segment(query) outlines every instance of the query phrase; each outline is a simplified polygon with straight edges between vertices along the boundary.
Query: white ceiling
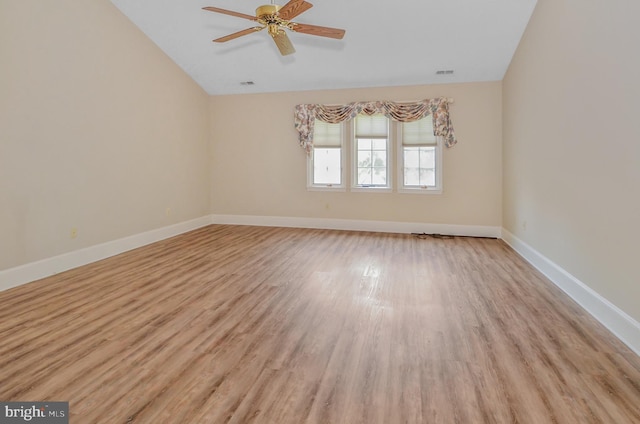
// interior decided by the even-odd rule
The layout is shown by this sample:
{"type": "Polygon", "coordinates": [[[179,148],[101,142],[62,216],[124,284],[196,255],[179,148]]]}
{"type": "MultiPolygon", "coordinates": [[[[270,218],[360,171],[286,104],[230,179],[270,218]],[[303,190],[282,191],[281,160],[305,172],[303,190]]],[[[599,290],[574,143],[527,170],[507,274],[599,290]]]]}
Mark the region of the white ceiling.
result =
{"type": "Polygon", "coordinates": [[[203,6],[212,6],[252,15],[257,7],[271,0],[110,0],[210,95],[268,92],[485,81],[501,81],[535,6],[537,0],[397,0],[393,2],[372,0],[309,0],[315,6],[292,21],[296,22],[347,29],[345,37],[341,40],[288,32],[297,53],[283,57],[265,30],[221,44],[210,40],[256,25],[252,21],[202,10],[203,6]],[[437,70],[454,70],[453,75],[436,75],[437,70]],[[254,85],[240,85],[245,81],[254,81],[254,85]]]}

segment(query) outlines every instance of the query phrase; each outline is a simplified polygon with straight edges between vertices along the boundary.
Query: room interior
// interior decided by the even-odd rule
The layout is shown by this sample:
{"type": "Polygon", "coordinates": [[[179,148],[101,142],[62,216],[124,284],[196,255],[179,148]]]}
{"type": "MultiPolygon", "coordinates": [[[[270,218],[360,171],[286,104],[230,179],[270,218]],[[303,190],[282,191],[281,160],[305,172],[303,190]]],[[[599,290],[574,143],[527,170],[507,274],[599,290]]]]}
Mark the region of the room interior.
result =
{"type": "MultiPolygon", "coordinates": [[[[8,0],[0,4],[0,289],[6,293],[28,287],[27,283],[214,224],[349,230],[395,233],[421,232],[491,236],[504,241],[620,340],[629,351],[640,355],[640,280],[636,261],[640,210],[639,128],[635,115],[640,97],[640,58],[632,53],[640,32],[633,19],[640,13],[640,4],[538,0],[505,74],[500,78],[463,82],[391,82],[374,86],[252,92],[209,94],[108,0],[85,2],[66,0],[53,3],[8,0]],[[454,98],[451,114],[459,143],[444,153],[444,188],[442,196],[309,191],[306,185],[306,153],[298,146],[293,121],[294,106],[305,103],[335,104],[378,99],[404,101],[440,97],[454,98]]],[[[241,49],[225,51],[225,61],[244,53],[241,49]]],[[[303,42],[296,49],[314,49],[303,42]]]]}

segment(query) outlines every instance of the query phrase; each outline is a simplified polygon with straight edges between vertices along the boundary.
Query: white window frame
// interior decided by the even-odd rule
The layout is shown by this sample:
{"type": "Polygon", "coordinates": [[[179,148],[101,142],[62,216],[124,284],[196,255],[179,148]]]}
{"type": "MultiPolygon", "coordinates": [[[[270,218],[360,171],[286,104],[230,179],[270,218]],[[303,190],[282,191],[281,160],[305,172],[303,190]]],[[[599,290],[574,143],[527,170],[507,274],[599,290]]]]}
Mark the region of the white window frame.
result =
{"type": "Polygon", "coordinates": [[[444,143],[442,137],[436,137],[436,143],[426,145],[435,147],[435,186],[405,186],[404,181],[404,161],[403,128],[402,123],[388,118],[388,135],[386,139],[387,159],[387,186],[362,186],[357,184],[358,179],[357,146],[355,130],[356,120],[350,119],[339,124],[341,128],[340,152],[341,161],[340,165],[341,179],[341,184],[314,184],[314,148],[307,158],[307,187],[308,191],[357,192],[393,192],[415,194],[443,194],[443,161],[444,143]]]}
{"type": "Polygon", "coordinates": [[[396,141],[397,163],[397,172],[396,172],[398,184],[397,191],[400,193],[423,194],[442,194],[443,190],[443,185],[442,181],[443,173],[443,142],[442,137],[435,137],[436,141],[436,145],[430,144],[428,146],[435,146],[435,178],[436,182],[435,186],[409,186],[405,185],[404,176],[404,151],[402,125],[398,121],[395,129],[396,141]]]}
{"type": "Polygon", "coordinates": [[[356,192],[392,192],[394,186],[392,165],[394,162],[394,153],[392,147],[393,145],[392,140],[394,132],[393,127],[393,120],[386,118],[388,126],[386,141],[386,150],[387,154],[386,169],[386,186],[367,186],[358,184],[358,153],[356,135],[356,117],[349,121],[349,140],[351,144],[350,154],[351,153],[350,163],[351,173],[351,191],[356,192]]]}
{"type": "Polygon", "coordinates": [[[341,135],[340,151],[341,161],[340,167],[341,177],[341,184],[318,184],[314,183],[314,154],[315,145],[312,149],[311,153],[307,155],[307,191],[346,191],[347,183],[347,176],[345,172],[347,161],[347,150],[346,146],[348,139],[349,141],[346,121],[338,124],[342,126],[341,135]]]}

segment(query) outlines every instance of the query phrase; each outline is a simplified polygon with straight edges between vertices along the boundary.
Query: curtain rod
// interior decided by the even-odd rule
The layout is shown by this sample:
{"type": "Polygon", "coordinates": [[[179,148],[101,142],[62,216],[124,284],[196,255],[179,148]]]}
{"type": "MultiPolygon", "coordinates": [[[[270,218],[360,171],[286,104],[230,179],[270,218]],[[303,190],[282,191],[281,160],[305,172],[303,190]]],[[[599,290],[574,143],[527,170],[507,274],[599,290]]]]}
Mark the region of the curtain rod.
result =
{"type": "MultiPolygon", "coordinates": [[[[422,99],[418,100],[412,100],[400,101],[397,103],[407,103],[416,102],[424,100],[425,99],[422,99]]],[[[454,104],[454,99],[452,98],[445,98],[448,104],[454,104]]],[[[435,98],[437,98],[444,97],[442,96],[438,97],[435,98]]]]}
{"type": "MultiPolygon", "coordinates": [[[[409,100],[397,101],[394,103],[409,103],[418,102],[423,100],[425,99],[422,99],[418,100],[409,100]]],[[[325,104],[323,105],[331,107],[336,106],[343,106],[344,104],[345,103],[342,103],[338,104],[325,104]]],[[[452,98],[445,98],[448,104],[454,104],[454,99],[452,98]]],[[[348,102],[345,104],[354,103],[361,103],[359,102],[348,102]]],[[[362,101],[365,102],[367,101],[362,101]]]]}

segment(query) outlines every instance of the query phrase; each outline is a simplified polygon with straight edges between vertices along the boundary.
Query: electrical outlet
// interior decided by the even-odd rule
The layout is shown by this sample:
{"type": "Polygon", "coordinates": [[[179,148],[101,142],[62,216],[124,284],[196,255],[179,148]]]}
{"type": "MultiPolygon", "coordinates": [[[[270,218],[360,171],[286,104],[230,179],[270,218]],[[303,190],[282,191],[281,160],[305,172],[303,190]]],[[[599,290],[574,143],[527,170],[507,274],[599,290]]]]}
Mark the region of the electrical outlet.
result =
{"type": "Polygon", "coordinates": [[[166,209],[165,213],[167,217],[170,217],[172,215],[172,211],[171,208],[166,208],[166,209]]]}
{"type": "Polygon", "coordinates": [[[527,221],[525,220],[523,220],[521,225],[522,229],[522,230],[526,230],[527,228],[527,221]]]}
{"type": "Polygon", "coordinates": [[[72,228],[70,232],[70,237],[71,239],[75,239],[77,236],[77,228],[72,228]]]}

